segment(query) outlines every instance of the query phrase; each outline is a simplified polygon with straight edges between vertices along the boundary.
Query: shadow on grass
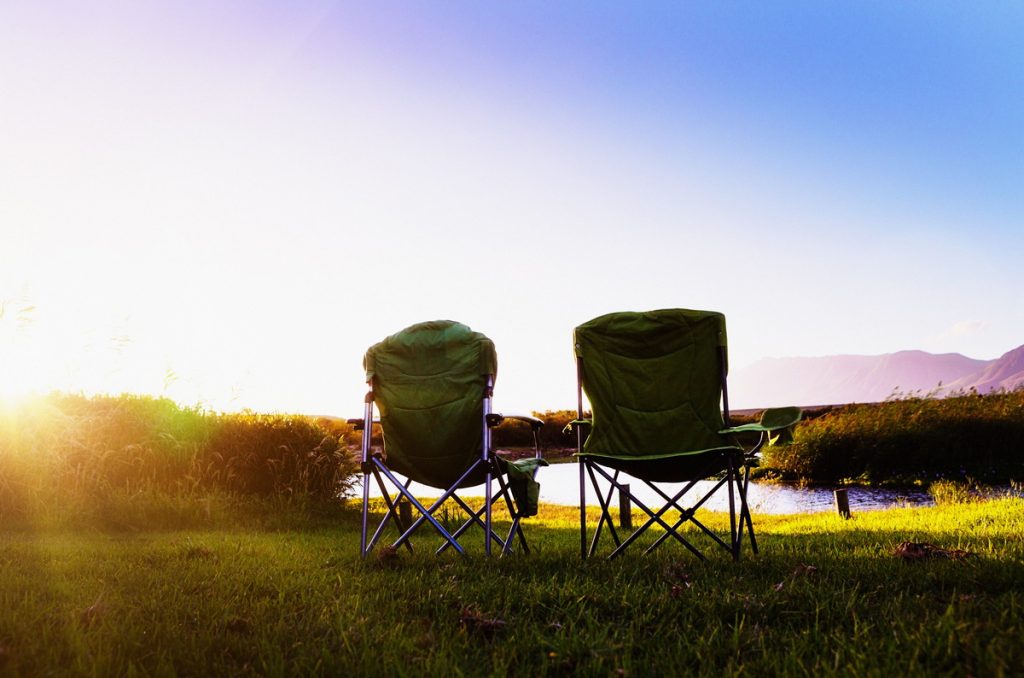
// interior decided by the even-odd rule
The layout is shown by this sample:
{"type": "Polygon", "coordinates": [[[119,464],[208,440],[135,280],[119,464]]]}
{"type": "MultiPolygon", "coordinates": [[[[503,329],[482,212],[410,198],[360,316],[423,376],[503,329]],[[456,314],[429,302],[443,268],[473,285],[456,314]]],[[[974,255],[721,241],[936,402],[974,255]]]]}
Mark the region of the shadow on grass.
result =
{"type": "Polygon", "coordinates": [[[432,555],[437,539],[417,535],[415,552],[359,561],[359,512],[295,530],[199,530],[177,534],[149,533],[131,538],[107,533],[0,533],[5,577],[0,596],[9,606],[0,615],[0,645],[10,649],[14,671],[40,673],[76,665],[76,672],[121,671],[200,673],[287,673],[523,675],[655,675],[755,673],[934,673],[1013,674],[1024,667],[1019,635],[1023,620],[1024,545],[1018,540],[1020,506],[997,502],[988,507],[897,512],[850,521],[800,516],[765,521],[758,534],[763,552],[734,563],[726,552],[708,549],[706,562],[669,542],[647,557],[632,551],[615,560],[579,558],[579,534],[569,512],[548,511],[524,525],[532,553],[486,559],[480,538],[468,540],[470,556],[432,555]],[[907,562],[894,556],[896,544],[910,539],[976,552],[966,559],[907,562]],[[100,593],[112,612],[89,626],[79,620],[100,593]]]}
{"type": "MultiPolygon", "coordinates": [[[[733,562],[727,553],[708,550],[708,559],[702,562],[677,545],[667,544],[646,557],[632,551],[615,560],[578,558],[578,533],[572,528],[534,526],[530,531],[532,554],[499,559],[436,557],[423,549],[412,555],[401,552],[384,565],[372,560],[359,570],[366,586],[388,592],[388,604],[401,609],[434,637],[481,637],[473,619],[501,620],[487,631],[534,653],[520,665],[520,672],[613,674],[619,670],[680,672],[684,666],[697,667],[696,674],[745,670],[756,672],[862,671],[1001,673],[1024,665],[1024,655],[1015,637],[1024,619],[1024,547],[1011,534],[1001,545],[963,535],[955,543],[977,554],[960,560],[936,559],[909,562],[895,556],[896,545],[908,538],[950,546],[950,533],[942,528],[884,531],[847,527],[836,533],[785,534],[761,532],[761,554],[733,562]],[[424,588],[445,593],[422,598],[424,588]]],[[[486,666],[499,669],[492,655],[478,657],[486,666]]]]}

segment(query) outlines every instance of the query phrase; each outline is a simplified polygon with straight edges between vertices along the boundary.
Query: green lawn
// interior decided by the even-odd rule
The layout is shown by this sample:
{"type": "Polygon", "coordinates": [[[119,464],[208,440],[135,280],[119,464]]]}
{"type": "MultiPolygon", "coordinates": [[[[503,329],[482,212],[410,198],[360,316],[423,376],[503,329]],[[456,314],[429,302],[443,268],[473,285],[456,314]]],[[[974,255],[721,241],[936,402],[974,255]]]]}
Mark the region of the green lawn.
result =
{"type": "Polygon", "coordinates": [[[546,505],[526,526],[534,552],[502,559],[417,554],[358,560],[358,522],[353,512],[333,525],[283,530],[222,527],[172,532],[0,531],[0,672],[12,675],[250,674],[409,675],[684,675],[688,674],[1011,675],[1024,673],[1024,499],[1007,499],[990,502],[859,514],[848,522],[831,515],[759,517],[760,555],[734,563],[722,552],[701,563],[678,546],[666,545],[653,556],[579,562],[575,511],[546,505]],[[961,560],[904,561],[892,555],[897,543],[910,540],[975,553],[961,560]]]}

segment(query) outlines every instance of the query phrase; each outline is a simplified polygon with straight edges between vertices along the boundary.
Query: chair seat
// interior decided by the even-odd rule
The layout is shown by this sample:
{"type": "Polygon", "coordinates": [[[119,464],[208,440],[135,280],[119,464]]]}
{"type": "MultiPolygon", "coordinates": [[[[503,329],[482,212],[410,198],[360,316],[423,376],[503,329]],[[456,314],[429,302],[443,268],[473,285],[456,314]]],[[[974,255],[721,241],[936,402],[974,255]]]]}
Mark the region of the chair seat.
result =
{"type": "Polygon", "coordinates": [[[586,454],[577,455],[603,466],[624,472],[636,478],[652,482],[683,482],[698,479],[704,479],[727,470],[728,466],[727,455],[742,452],[736,447],[724,447],[722,448],[665,457],[639,458],[625,458],[586,454]]]}
{"type": "MultiPolygon", "coordinates": [[[[409,455],[398,459],[385,459],[391,469],[397,471],[411,480],[422,485],[441,490],[470,488],[483,485],[487,477],[487,467],[473,459],[469,465],[465,464],[464,455],[454,455],[450,457],[432,458],[419,463],[417,457],[409,455]],[[471,468],[473,470],[466,476],[465,472],[471,468]]],[[[538,466],[547,466],[547,462],[541,459],[529,458],[514,461],[496,457],[497,468],[503,473],[513,470],[530,473],[538,466]]]]}
{"type": "Polygon", "coordinates": [[[467,462],[465,455],[453,455],[449,457],[434,457],[423,460],[413,455],[397,456],[385,458],[389,468],[422,485],[437,489],[445,490],[450,488],[461,489],[482,485],[486,481],[487,467],[482,464],[473,464],[478,460],[472,458],[467,462]],[[457,481],[472,467],[472,472],[461,481],[457,481]]]}

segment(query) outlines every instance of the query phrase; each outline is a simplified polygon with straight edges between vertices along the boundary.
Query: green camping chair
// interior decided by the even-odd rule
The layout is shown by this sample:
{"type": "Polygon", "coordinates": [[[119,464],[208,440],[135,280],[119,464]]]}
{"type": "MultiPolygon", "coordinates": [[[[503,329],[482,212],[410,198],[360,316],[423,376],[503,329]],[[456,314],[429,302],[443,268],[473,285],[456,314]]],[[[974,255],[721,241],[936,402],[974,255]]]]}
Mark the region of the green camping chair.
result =
{"type": "Polygon", "coordinates": [[[412,548],[411,535],[428,523],[443,539],[438,553],[450,547],[465,554],[460,538],[475,525],[484,528],[484,551],[490,556],[492,541],[505,553],[512,551],[516,536],[525,552],[529,549],[519,521],[535,513],[539,487],[534,479],[537,467],[547,463],[541,459],[538,432],[544,422],[534,417],[510,415],[506,418],[523,421],[532,428],[535,457],[510,463],[493,453],[490,430],[507,417],[491,412],[492,393],[497,364],[493,343],[487,337],[453,321],[434,321],[413,325],[372,346],[365,354],[364,363],[369,390],[365,400],[364,418],[348,421],[363,431],[362,456],[363,487],[361,552],[364,558],[374,548],[390,522],[395,522],[399,537],[390,546],[412,548]],[[370,478],[378,485],[388,510],[368,540],[370,478]],[[493,530],[492,506],[502,500],[511,517],[511,527],[504,538],[493,530]],[[409,490],[412,481],[442,490],[441,496],[426,507],[409,490]],[[484,505],[476,509],[456,493],[460,489],[483,485],[484,505]],[[384,449],[372,451],[371,438],[375,404],[379,412],[384,449]],[[447,509],[440,520],[438,512],[446,504],[467,518],[453,530],[447,509]],[[418,513],[416,520],[403,521],[399,508],[400,500],[406,500],[418,513]],[[497,493],[491,487],[497,481],[497,493]]]}
{"type": "Polygon", "coordinates": [[[616,546],[608,557],[617,557],[655,524],[663,530],[647,548],[648,552],[672,538],[703,560],[703,554],[680,529],[688,522],[738,560],[744,531],[748,534],[755,554],[757,545],[747,500],[750,467],[756,464],[755,456],[774,431],[783,431],[793,426],[801,416],[798,408],[781,408],[765,411],[760,423],[730,428],[727,387],[727,347],[724,315],[715,312],[672,309],[639,313],[629,312],[607,314],[576,327],[574,335],[578,380],[577,452],[580,474],[581,557],[594,556],[605,526],[616,546]],[[620,538],[609,509],[615,489],[646,513],[647,521],[630,534],[620,538]],[[695,512],[723,487],[729,494],[729,534],[715,532],[700,520],[695,512]],[[624,473],[644,482],[665,504],[653,509],[635,496],[619,476],[624,473]],[[587,477],[597,495],[601,515],[588,550],[586,514],[587,477]],[[680,501],[705,479],[714,479],[712,487],[685,508],[680,501]],[[758,434],[756,443],[745,448],[736,441],[737,434],[747,437],[758,434]],[[592,409],[592,419],[584,419],[583,394],[587,393],[592,409]],[[658,483],[683,483],[682,488],[670,495],[658,483]]]}

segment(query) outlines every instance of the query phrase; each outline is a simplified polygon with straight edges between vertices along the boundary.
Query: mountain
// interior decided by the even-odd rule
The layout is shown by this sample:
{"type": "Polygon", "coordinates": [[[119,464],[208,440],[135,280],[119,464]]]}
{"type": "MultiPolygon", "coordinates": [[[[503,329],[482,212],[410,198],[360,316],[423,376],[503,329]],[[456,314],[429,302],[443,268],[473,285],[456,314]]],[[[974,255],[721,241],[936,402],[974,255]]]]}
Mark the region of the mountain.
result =
{"type": "Polygon", "coordinates": [[[730,407],[747,408],[789,405],[816,405],[882,401],[897,391],[902,393],[933,392],[942,384],[942,393],[948,392],[948,385],[980,382],[981,375],[987,374],[1008,356],[1016,354],[1016,362],[990,375],[989,380],[1000,383],[1024,372],[1024,346],[994,361],[975,360],[956,353],[936,354],[913,350],[873,356],[851,355],[763,359],[747,367],[736,370],[729,377],[730,407]]]}
{"type": "Polygon", "coordinates": [[[1005,353],[999,358],[991,362],[977,373],[963,377],[950,383],[947,388],[949,392],[974,389],[981,393],[1002,389],[1011,390],[1024,384],[1024,345],[1005,353]]]}

